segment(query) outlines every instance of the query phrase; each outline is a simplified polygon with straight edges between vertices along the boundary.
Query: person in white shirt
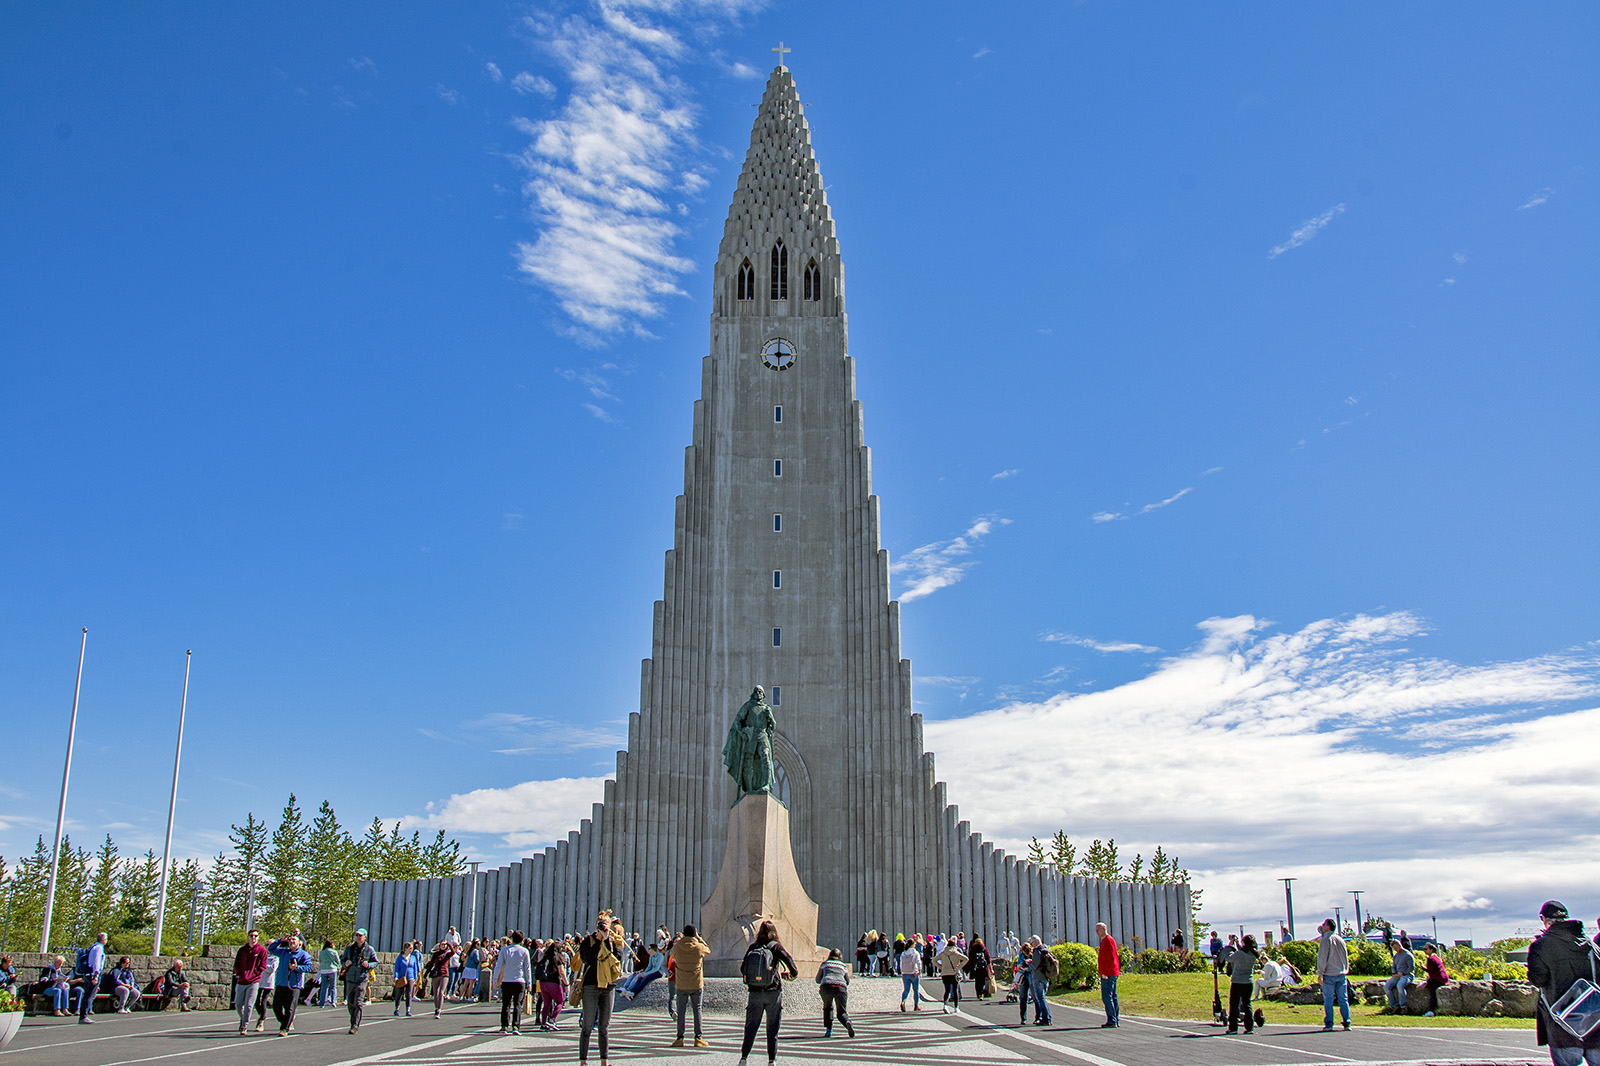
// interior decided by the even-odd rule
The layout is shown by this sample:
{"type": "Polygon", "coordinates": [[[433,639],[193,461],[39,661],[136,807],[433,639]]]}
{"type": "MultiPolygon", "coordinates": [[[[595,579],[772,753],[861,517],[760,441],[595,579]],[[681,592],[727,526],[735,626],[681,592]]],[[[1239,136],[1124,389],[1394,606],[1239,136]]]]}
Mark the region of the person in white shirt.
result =
{"type": "Polygon", "coordinates": [[[1288,982],[1286,968],[1276,960],[1268,958],[1264,961],[1261,972],[1254,982],[1254,998],[1263,998],[1269,993],[1285,986],[1288,982]]]}
{"type": "Polygon", "coordinates": [[[500,1032],[520,1035],[520,1024],[525,994],[532,980],[532,963],[528,950],[523,946],[524,936],[519,930],[510,934],[511,943],[501,949],[495,962],[492,974],[493,981],[499,984],[501,996],[501,1021],[500,1032]]]}

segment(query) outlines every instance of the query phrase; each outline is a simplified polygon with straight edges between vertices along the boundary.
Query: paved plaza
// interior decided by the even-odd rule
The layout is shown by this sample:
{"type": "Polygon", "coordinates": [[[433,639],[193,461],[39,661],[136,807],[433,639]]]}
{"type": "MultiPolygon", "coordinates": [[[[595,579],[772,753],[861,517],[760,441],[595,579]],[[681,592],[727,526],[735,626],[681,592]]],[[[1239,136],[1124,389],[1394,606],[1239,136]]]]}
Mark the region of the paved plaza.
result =
{"type": "MultiPolygon", "coordinates": [[[[1098,1012],[1054,1004],[1054,1026],[1017,1028],[1014,1005],[981,1005],[962,1015],[865,1012],[856,1017],[858,1037],[823,1039],[816,1018],[795,1018],[781,1032],[779,1061],[818,1064],[902,1063],[929,1066],[1002,1066],[1030,1062],[1087,1066],[1331,1066],[1512,1064],[1542,1066],[1550,1061],[1530,1030],[1371,1028],[1325,1033],[1306,1026],[1268,1026],[1252,1037],[1222,1035],[1222,1029],[1202,1023],[1124,1018],[1121,1029],[1102,1031],[1098,1012]]],[[[429,1012],[395,1020],[385,1004],[369,1010],[359,1035],[348,1036],[345,1010],[302,1008],[295,1037],[278,1038],[269,1018],[267,1032],[238,1038],[231,1014],[220,1012],[111,1015],[88,1027],[64,1019],[30,1018],[0,1060],[0,1066],[132,1066],[151,1062],[183,1066],[501,1066],[576,1062],[576,1017],[565,1017],[563,1031],[511,1037],[497,1034],[498,1013],[474,1004],[451,1006],[440,1020],[429,1012]]],[[[675,1028],[663,1012],[629,1011],[618,1015],[612,1027],[612,1063],[654,1062],[728,1066],[736,1064],[741,1022],[730,1018],[706,1018],[710,1050],[670,1049],[675,1028]]],[[[751,1062],[764,1063],[764,1045],[759,1038],[751,1062]]],[[[598,1050],[591,1048],[590,1062],[599,1064],[598,1050]]]]}

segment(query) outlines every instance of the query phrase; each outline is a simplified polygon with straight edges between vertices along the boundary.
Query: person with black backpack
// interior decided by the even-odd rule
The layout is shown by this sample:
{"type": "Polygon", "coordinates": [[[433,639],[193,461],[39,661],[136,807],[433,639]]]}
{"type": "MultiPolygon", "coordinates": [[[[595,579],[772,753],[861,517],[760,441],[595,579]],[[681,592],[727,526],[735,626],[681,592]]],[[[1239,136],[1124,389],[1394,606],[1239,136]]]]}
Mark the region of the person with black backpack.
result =
{"type": "Polygon", "coordinates": [[[1537,1044],[1549,1047],[1552,1063],[1556,1066],[1600,1065],[1600,1028],[1580,1037],[1552,1015],[1550,1008],[1579,981],[1600,984],[1600,966],[1595,947],[1586,936],[1582,921],[1570,919],[1567,909],[1562,903],[1552,900],[1543,904],[1540,915],[1545,929],[1528,947],[1528,980],[1541,990],[1536,1012],[1537,1044]]]}
{"type": "Polygon", "coordinates": [[[748,991],[744,1033],[738,1066],[747,1066],[748,1057],[764,1014],[766,1021],[767,1054],[769,1066],[776,1062],[777,1040],[782,1010],[782,980],[792,980],[799,975],[799,969],[791,955],[780,943],[775,923],[763,919],[741,965],[741,974],[748,991]]]}

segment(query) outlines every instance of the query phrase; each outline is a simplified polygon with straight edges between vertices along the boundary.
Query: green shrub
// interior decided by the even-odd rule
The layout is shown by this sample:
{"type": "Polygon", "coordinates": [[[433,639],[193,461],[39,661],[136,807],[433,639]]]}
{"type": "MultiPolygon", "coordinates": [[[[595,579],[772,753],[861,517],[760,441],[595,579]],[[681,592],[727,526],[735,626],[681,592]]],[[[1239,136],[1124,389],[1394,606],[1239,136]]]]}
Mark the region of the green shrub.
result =
{"type": "MultiPolygon", "coordinates": [[[[1390,954],[1381,945],[1361,940],[1352,940],[1347,942],[1350,965],[1349,973],[1353,976],[1386,976],[1392,973],[1392,963],[1390,954]]],[[[1316,957],[1313,952],[1313,967],[1316,957]]]]}
{"type": "Polygon", "coordinates": [[[1295,940],[1284,942],[1281,946],[1281,955],[1304,976],[1315,976],[1318,947],[1318,941],[1295,940]]]}
{"type": "Polygon", "coordinates": [[[1154,948],[1147,948],[1139,953],[1139,973],[1184,973],[1184,959],[1175,951],[1158,951],[1154,948]]]}
{"type": "Polygon", "coordinates": [[[1096,984],[1098,976],[1098,955],[1096,949],[1077,943],[1060,943],[1050,949],[1061,965],[1057,978],[1052,982],[1051,991],[1088,989],[1096,984]]]}
{"type": "Polygon", "coordinates": [[[1014,969],[1012,960],[994,958],[992,962],[992,971],[994,979],[997,984],[1009,984],[1014,978],[1014,969]]]}
{"type": "MultiPolygon", "coordinates": [[[[1119,945],[1118,952],[1120,970],[1124,972],[1133,972],[1137,971],[1136,955],[1130,947],[1125,945],[1119,945]]],[[[1095,974],[1098,980],[1098,955],[1097,960],[1095,974]]]]}

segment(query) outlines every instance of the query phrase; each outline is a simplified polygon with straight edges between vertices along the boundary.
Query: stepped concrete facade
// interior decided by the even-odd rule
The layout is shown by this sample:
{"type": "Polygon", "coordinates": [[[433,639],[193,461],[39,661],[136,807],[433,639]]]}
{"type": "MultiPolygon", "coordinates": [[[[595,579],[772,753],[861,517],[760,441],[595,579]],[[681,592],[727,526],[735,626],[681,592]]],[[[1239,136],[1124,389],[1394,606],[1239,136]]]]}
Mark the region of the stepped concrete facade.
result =
{"type": "Polygon", "coordinates": [[[1189,931],[1188,886],[1110,883],[1063,875],[998,850],[962,819],[923,744],[922,718],[912,710],[912,664],[901,657],[899,604],[891,598],[889,555],[880,545],[879,512],[847,338],[844,273],[835,227],[794,80],[783,65],[767,81],[713,272],[710,354],[705,357],[662,597],[655,605],[651,657],[643,661],[640,703],[602,799],[565,839],[528,858],[475,877],[361,884],[357,917],[383,949],[417,935],[431,943],[451,924],[494,936],[512,928],[543,936],[587,928],[600,908],[613,908],[631,931],[696,922],[717,881],[737,790],[720,760],[729,721],[755,685],[764,685],[776,717],[774,795],[789,808],[795,867],[819,910],[819,943],[850,950],[863,929],[965,931],[991,938],[1006,930],[1089,943],[1096,921],[1106,920],[1120,940],[1165,947],[1173,930],[1189,931]]]}

